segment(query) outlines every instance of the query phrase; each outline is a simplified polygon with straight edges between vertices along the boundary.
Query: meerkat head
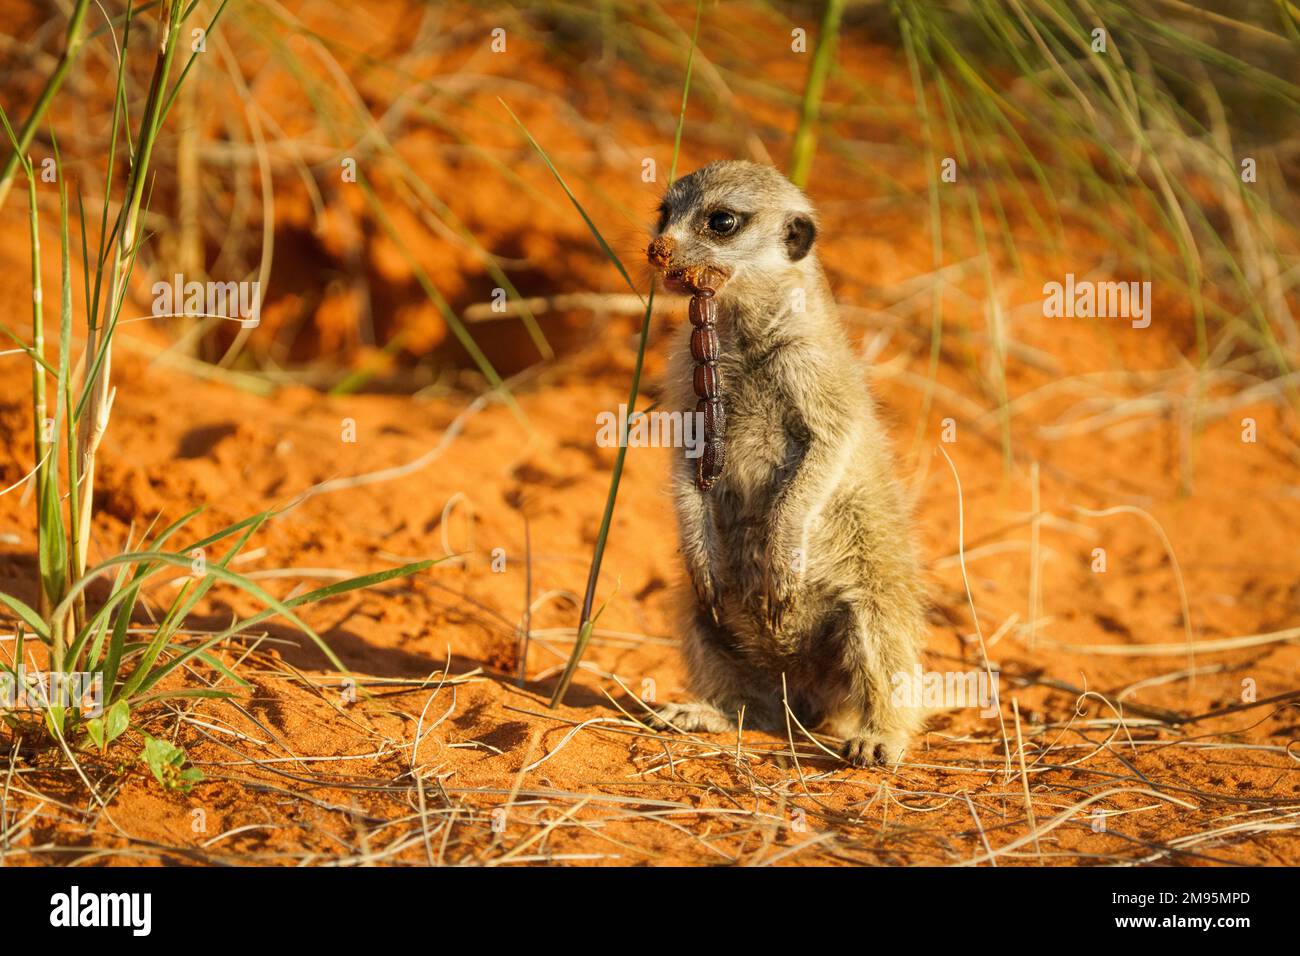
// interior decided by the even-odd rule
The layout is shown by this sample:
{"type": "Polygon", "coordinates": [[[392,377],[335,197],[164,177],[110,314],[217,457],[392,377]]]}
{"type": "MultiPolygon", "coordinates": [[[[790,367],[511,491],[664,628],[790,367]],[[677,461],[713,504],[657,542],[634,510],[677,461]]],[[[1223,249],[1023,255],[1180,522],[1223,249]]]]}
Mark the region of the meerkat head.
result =
{"type": "Polygon", "coordinates": [[[743,294],[745,288],[757,281],[769,282],[777,275],[814,269],[815,257],[810,254],[817,232],[815,216],[808,198],[773,167],[745,161],[714,162],[676,181],[667,191],[659,208],[659,219],[647,253],[650,263],[664,274],[669,289],[690,295],[702,287],[743,294]]]}

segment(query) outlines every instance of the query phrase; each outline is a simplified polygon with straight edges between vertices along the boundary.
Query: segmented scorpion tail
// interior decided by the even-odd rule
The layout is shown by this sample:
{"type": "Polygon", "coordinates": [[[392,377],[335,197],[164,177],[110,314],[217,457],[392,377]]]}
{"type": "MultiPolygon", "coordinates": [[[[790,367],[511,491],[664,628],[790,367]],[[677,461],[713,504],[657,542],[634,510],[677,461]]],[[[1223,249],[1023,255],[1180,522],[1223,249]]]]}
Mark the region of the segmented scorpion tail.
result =
{"type": "Polygon", "coordinates": [[[725,458],[725,412],[721,401],[719,361],[719,339],[716,328],[717,306],[712,289],[701,288],[691,298],[689,304],[689,318],[693,327],[691,339],[691,353],[696,364],[694,371],[694,391],[698,398],[696,413],[703,416],[704,449],[696,464],[696,485],[702,491],[708,491],[722,474],[725,458]]]}

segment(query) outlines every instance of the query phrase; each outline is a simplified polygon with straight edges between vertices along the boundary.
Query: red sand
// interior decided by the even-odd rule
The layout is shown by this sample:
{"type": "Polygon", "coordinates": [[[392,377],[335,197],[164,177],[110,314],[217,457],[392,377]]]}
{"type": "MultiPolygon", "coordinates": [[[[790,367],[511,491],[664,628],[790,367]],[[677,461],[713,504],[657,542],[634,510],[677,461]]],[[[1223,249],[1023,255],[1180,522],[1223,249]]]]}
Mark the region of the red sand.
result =
{"type": "MultiPolygon", "coordinates": [[[[1190,319],[1181,302],[1163,302],[1150,330],[1020,314],[1010,325],[1011,464],[1005,467],[997,400],[978,385],[989,358],[982,315],[952,295],[933,405],[918,433],[928,363],[928,293],[896,321],[845,315],[851,334],[868,345],[885,329],[874,385],[912,490],[935,602],[925,666],[941,671],[983,668],[959,563],[957,486],[938,448],[944,419],[955,420],[957,441],[943,445],[961,477],[970,597],[1003,688],[1000,721],[965,708],[940,715],[897,770],[854,770],[813,750],[761,734],[683,739],[636,729],[608,698],[636,713],[629,690],[679,700],[684,680],[669,623],[671,593],[681,574],[666,489],[667,450],[630,451],[597,601],[609,605],[565,707],[545,706],[571,641],[614,453],[595,444],[596,414],[626,400],[637,319],[563,315],[545,324],[564,357],[513,389],[529,427],[498,403],[473,412],[463,391],[422,398],[375,394],[333,398],[299,386],[263,398],[150,361],[126,340],[116,350],[114,418],[100,453],[93,560],[121,550],[129,532],[204,504],[193,539],[333,479],[368,474],[442,452],[400,478],[317,493],[266,526],[237,570],[301,569],[260,582],[280,596],[331,581],[311,569],[360,573],[452,553],[424,575],[332,600],[303,613],[373,696],[350,704],[320,652],[281,621],[242,663],[250,694],[140,713],[145,730],[177,740],[208,777],[188,795],[163,792],[139,761],[136,729],[82,765],[108,806],[101,810],[61,755],[24,739],[6,797],[4,862],[347,862],[958,863],[1000,850],[999,863],[1130,861],[1296,863],[1293,822],[1300,807],[1295,698],[1174,727],[1150,714],[1199,715],[1296,690],[1297,638],[1196,653],[1190,682],[1176,572],[1185,584],[1197,643],[1294,628],[1299,604],[1295,415],[1268,401],[1223,407],[1195,440],[1189,493],[1180,490],[1183,406],[1196,382],[1184,369],[1190,319]],[[1041,506],[1039,608],[1031,611],[1031,463],[1037,462],[1041,506]],[[524,688],[512,681],[531,559],[532,639],[524,688]],[[1158,395],[1170,401],[1102,420],[1085,400],[1158,395]],[[1130,511],[1098,518],[1078,511],[1139,507],[1169,534],[1177,573],[1154,526],[1130,511]],[[1017,732],[1040,839],[1029,839],[1017,732]],[[1106,723],[1115,712],[1098,694],[1125,701],[1126,730],[1106,723]],[[1240,440],[1244,417],[1258,421],[1258,443],[1240,440]]],[[[535,261],[535,293],[619,288],[550,176],[499,120],[498,90],[487,86],[456,114],[471,141],[509,152],[510,165],[545,201],[446,161],[418,122],[401,149],[486,246],[535,261]]],[[[842,304],[882,310],[931,270],[923,191],[903,201],[863,200],[863,183],[822,155],[811,194],[825,212],[821,251],[842,304]]],[[[311,213],[287,177],[276,215],[284,240],[255,352],[296,300],[312,317],[298,351],[359,359],[346,304],[310,298],[351,241],[327,223],[311,241],[311,213]]],[[[389,289],[380,341],[407,321],[417,353],[447,336],[394,244],[373,228],[360,254],[389,289]]],[[[403,211],[393,216],[399,235],[457,308],[488,298],[482,265],[403,211]]],[[[15,483],[32,464],[28,367],[11,355],[0,383],[0,487],[15,483]]],[[[17,492],[0,497],[0,582],[20,599],[35,600],[33,507],[17,492]]],[[[8,325],[23,329],[30,290],[19,192],[0,215],[10,242],[0,249],[0,296],[8,325]]],[[[1025,246],[1026,278],[1001,284],[1008,305],[1037,302],[1039,281],[1103,259],[1102,241],[1072,226],[1069,263],[1025,246]]],[[[589,175],[612,200],[648,222],[658,186],[640,183],[638,162],[590,157],[589,175]]],[[[648,143],[666,169],[664,133],[619,113],[589,78],[580,111],[615,143],[648,143]]],[[[512,91],[512,106],[550,150],[588,150],[565,115],[534,91],[512,91]]],[[[898,58],[850,39],[841,55],[862,82],[905,91],[907,73],[898,58]]],[[[515,322],[472,327],[508,371],[533,361],[515,322]]],[[[191,624],[209,630],[257,607],[242,594],[217,588],[191,624]]],[[[564,93],[572,77],[520,42],[531,85],[564,93]]],[[[685,320],[682,299],[656,318],[647,371],[651,398],[669,325],[685,320]]],[[[503,69],[456,49],[426,65],[429,73],[503,69]]],[[[643,241],[635,224],[613,220],[612,232],[630,264],[643,241]]],[[[689,123],[683,170],[723,154],[693,140],[689,123]]],[[[56,236],[46,235],[46,290],[57,289],[56,236]]],[[[888,173],[919,187],[924,174],[900,156],[888,173]]],[[[123,330],[137,344],[165,341],[144,322],[123,330]]],[[[365,205],[340,188],[330,209],[365,205]]],[[[164,583],[151,594],[154,609],[173,593],[164,583]]],[[[797,90],[799,72],[771,80],[797,90]]],[[[258,91],[274,103],[274,75],[258,91]]],[[[667,116],[678,92],[658,95],[667,116]]]]}

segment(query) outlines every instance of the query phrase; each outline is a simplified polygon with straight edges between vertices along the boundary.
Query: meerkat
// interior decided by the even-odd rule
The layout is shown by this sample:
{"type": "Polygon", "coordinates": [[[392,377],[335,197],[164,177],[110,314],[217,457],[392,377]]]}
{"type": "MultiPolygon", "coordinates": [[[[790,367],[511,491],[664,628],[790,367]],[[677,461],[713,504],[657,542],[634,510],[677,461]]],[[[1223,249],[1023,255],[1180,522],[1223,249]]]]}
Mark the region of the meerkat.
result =
{"type": "MultiPolygon", "coordinates": [[[[856,766],[896,762],[924,719],[920,711],[892,702],[893,675],[910,672],[919,659],[925,616],[921,572],[903,496],[891,470],[891,454],[862,370],[838,321],[837,308],[816,252],[817,218],[807,197],[774,168],[746,161],[715,162],[675,182],[666,192],[647,257],[672,291],[711,298],[716,303],[717,371],[725,414],[725,460],[710,487],[702,491],[696,461],[685,454],[674,463],[672,489],[687,576],[679,603],[682,649],[694,702],[658,705],[656,723],[682,731],[722,732],[734,728],[743,709],[745,724],[786,732],[785,701],[798,722],[844,739],[842,756],[856,766]]],[[[689,415],[697,410],[690,327],[684,324],[673,344],[664,396],[671,407],[689,415]]]]}

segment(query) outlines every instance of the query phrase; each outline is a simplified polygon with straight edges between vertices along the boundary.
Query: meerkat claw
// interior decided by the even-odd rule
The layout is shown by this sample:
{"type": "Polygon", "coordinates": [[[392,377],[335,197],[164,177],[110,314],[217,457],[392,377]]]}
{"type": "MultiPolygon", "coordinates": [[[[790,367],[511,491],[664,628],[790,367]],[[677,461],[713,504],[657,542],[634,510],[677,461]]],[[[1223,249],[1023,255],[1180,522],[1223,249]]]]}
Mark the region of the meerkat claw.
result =
{"type": "Polygon", "coordinates": [[[707,613],[715,626],[719,626],[719,618],[715,590],[710,583],[701,584],[693,579],[692,583],[698,606],[707,613]]]}
{"type": "Polygon", "coordinates": [[[734,729],[735,722],[712,704],[696,701],[695,702],[662,704],[654,708],[654,713],[645,717],[645,722],[657,729],[665,729],[683,732],[723,732],[734,729]]]}
{"type": "Polygon", "coordinates": [[[779,599],[768,597],[765,601],[765,611],[764,615],[769,629],[773,632],[779,632],[785,611],[785,603],[779,599]]]}
{"type": "Polygon", "coordinates": [[[779,630],[786,611],[789,606],[792,590],[768,576],[762,591],[760,602],[760,610],[765,621],[773,631],[779,630]]]}

